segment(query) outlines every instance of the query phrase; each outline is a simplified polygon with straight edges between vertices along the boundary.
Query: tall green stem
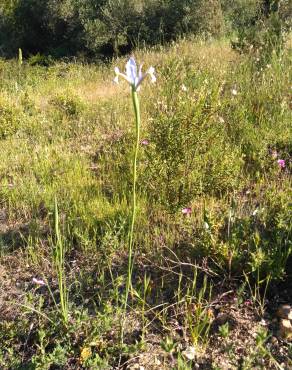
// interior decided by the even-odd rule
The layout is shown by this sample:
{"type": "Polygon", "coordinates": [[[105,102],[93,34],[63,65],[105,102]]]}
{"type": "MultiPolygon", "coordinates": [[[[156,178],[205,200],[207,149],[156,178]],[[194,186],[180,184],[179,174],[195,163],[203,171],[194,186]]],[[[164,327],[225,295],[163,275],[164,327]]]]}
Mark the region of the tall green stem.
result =
{"type": "Polygon", "coordinates": [[[128,252],[128,272],[126,289],[125,306],[126,307],[128,299],[129,292],[131,285],[132,281],[131,283],[133,264],[133,238],[134,230],[136,215],[136,194],[137,172],[137,163],[139,146],[140,138],[140,125],[141,121],[140,114],[140,109],[138,95],[136,89],[132,87],[132,99],[134,110],[135,115],[136,141],[135,139],[134,153],[132,167],[133,182],[132,193],[132,209],[130,229],[129,237],[128,252]]]}
{"type": "Polygon", "coordinates": [[[128,240],[128,266],[126,287],[124,307],[124,317],[122,321],[121,330],[121,345],[123,344],[124,334],[124,329],[126,316],[126,312],[128,301],[129,292],[132,284],[133,258],[133,238],[134,230],[136,215],[136,194],[137,172],[137,164],[139,147],[140,137],[140,124],[141,122],[139,101],[136,89],[132,86],[132,100],[134,109],[135,117],[135,125],[136,133],[135,141],[133,157],[132,168],[132,175],[133,179],[132,188],[132,208],[130,228],[128,240]]]}
{"type": "Polygon", "coordinates": [[[54,261],[57,273],[58,282],[60,299],[61,311],[62,316],[65,326],[68,322],[69,311],[68,313],[68,292],[66,284],[65,273],[65,268],[64,264],[65,260],[65,247],[63,243],[61,234],[59,226],[59,216],[57,199],[55,196],[55,208],[54,212],[55,232],[56,237],[55,248],[55,255],[54,261]]]}

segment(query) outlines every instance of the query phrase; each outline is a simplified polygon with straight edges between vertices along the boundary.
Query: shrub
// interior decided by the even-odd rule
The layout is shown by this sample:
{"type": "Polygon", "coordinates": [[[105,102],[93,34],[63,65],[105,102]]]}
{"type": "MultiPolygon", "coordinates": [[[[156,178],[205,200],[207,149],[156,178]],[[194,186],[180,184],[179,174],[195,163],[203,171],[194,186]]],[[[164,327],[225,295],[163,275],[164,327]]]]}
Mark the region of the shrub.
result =
{"type": "Polygon", "coordinates": [[[203,194],[222,195],[239,186],[240,178],[240,172],[243,162],[238,148],[232,145],[225,133],[225,127],[218,121],[217,111],[220,105],[220,86],[211,75],[207,75],[208,84],[198,88],[200,76],[191,73],[185,80],[189,82],[188,92],[182,91],[179,80],[180,76],[174,71],[180,71],[181,75],[188,72],[182,70],[182,63],[179,67],[171,64],[161,73],[170,76],[163,87],[160,100],[156,103],[152,113],[149,131],[150,144],[146,151],[147,158],[144,181],[152,186],[147,188],[151,196],[173,211],[185,205],[197,196],[203,194]]]}
{"type": "Polygon", "coordinates": [[[57,95],[51,99],[51,103],[53,107],[54,107],[60,112],[67,116],[77,116],[83,110],[84,106],[83,102],[82,102],[78,96],[73,95],[68,92],[68,93],[57,95]]]}
{"type": "Polygon", "coordinates": [[[29,65],[34,66],[36,65],[45,66],[47,67],[53,64],[53,60],[51,56],[48,56],[42,55],[39,53],[35,54],[37,55],[33,55],[29,57],[28,61],[29,65]]]}
{"type": "Polygon", "coordinates": [[[246,18],[242,25],[238,26],[238,36],[237,40],[232,42],[232,47],[242,53],[247,53],[256,58],[261,65],[270,61],[273,52],[278,54],[283,49],[285,33],[289,28],[289,16],[287,16],[286,7],[286,1],[282,2],[277,0],[267,0],[262,2],[257,2],[254,13],[250,14],[250,18],[246,18]]]}

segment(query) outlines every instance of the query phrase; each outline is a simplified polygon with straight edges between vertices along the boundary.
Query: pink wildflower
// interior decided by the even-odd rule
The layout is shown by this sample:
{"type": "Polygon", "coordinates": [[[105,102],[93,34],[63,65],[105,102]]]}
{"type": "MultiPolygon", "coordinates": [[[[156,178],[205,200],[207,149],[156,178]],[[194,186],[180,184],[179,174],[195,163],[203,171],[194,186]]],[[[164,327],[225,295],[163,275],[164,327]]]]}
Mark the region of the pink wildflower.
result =
{"type": "Polygon", "coordinates": [[[285,160],[281,159],[280,159],[278,160],[277,161],[277,162],[280,168],[285,168],[285,160]]]}
{"type": "Polygon", "coordinates": [[[32,281],[34,284],[42,286],[46,285],[44,281],[41,279],[33,278],[32,281]]]}
{"type": "Polygon", "coordinates": [[[146,146],[149,145],[149,140],[145,139],[144,138],[141,142],[141,144],[146,146]]]}
{"type": "Polygon", "coordinates": [[[188,215],[192,213],[192,209],[189,207],[185,207],[187,208],[183,208],[182,211],[183,214],[188,215]]]}

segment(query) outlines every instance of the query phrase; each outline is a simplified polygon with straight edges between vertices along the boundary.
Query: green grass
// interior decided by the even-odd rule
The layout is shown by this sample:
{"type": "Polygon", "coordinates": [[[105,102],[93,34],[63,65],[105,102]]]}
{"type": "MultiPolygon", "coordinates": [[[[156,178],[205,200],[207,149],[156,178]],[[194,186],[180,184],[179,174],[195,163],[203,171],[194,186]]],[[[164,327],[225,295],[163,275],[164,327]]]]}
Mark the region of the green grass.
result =
{"type": "MultiPolygon", "coordinates": [[[[136,51],[136,59],[147,67],[153,65],[157,72],[157,86],[144,83],[140,94],[142,122],[141,138],[149,140],[149,145],[141,145],[139,149],[137,195],[137,219],[134,236],[134,265],[123,344],[119,342],[119,324],[123,316],[123,305],[127,276],[127,238],[130,226],[132,178],[131,173],[134,124],[129,86],[125,84],[113,85],[113,68],[116,64],[123,70],[126,59],[122,58],[109,65],[91,65],[58,63],[48,68],[0,60],[0,200],[1,204],[0,275],[5,293],[0,294],[0,306],[5,303],[6,310],[0,322],[0,367],[4,369],[110,369],[148,351],[154,334],[165,344],[155,349],[161,362],[158,368],[186,368],[192,364],[182,356],[186,339],[203,353],[209,345],[212,303],[219,292],[211,287],[227,281],[239,287],[248,280],[250,289],[246,287],[244,295],[257,294],[254,304],[264,310],[260,281],[270,280],[273,284],[288,278],[287,262],[291,252],[291,226],[290,219],[291,195],[291,79],[291,51],[287,48],[280,57],[274,56],[267,66],[259,70],[251,60],[232,51],[226,41],[201,42],[184,40],[165,48],[136,51]],[[184,342],[173,335],[172,317],[181,323],[184,333],[184,342]],[[53,258],[60,240],[66,247],[65,262],[53,258]],[[32,277],[45,278],[50,288],[33,286],[32,277]],[[58,236],[54,219],[56,197],[58,201],[58,236]],[[183,207],[192,207],[192,215],[182,215],[183,207]],[[276,159],[285,159],[286,167],[281,169],[276,159]]],[[[257,366],[255,348],[251,339],[250,366],[257,366]]],[[[266,352],[266,366],[274,366],[266,352]]]]}

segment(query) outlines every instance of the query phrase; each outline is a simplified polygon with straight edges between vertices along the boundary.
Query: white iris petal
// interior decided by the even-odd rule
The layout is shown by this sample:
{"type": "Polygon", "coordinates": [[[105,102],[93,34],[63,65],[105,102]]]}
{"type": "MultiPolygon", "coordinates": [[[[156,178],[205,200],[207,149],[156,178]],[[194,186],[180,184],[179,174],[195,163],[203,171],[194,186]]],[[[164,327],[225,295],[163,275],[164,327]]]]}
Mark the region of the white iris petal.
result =
{"type": "Polygon", "coordinates": [[[141,64],[139,68],[139,76],[138,74],[139,79],[141,79],[143,75],[142,70],[143,64],[141,64]]]}
{"type": "Polygon", "coordinates": [[[136,84],[137,74],[137,66],[135,61],[134,58],[131,57],[127,63],[126,66],[126,74],[128,78],[131,82],[132,84],[136,84]]]}
{"type": "Polygon", "coordinates": [[[152,83],[156,83],[156,78],[154,74],[155,70],[152,66],[143,74],[142,71],[142,65],[140,65],[138,73],[137,72],[137,66],[134,58],[132,56],[128,61],[126,65],[126,74],[121,73],[118,67],[115,67],[115,72],[116,76],[114,80],[114,82],[118,83],[118,78],[121,77],[125,79],[135,90],[139,91],[140,87],[140,85],[143,81],[147,75],[149,75],[152,83]]]}

